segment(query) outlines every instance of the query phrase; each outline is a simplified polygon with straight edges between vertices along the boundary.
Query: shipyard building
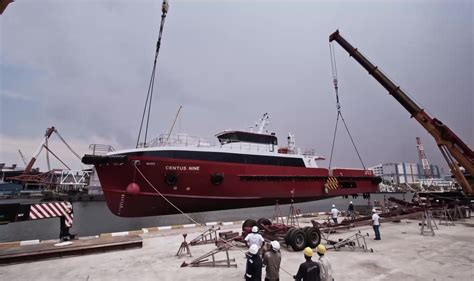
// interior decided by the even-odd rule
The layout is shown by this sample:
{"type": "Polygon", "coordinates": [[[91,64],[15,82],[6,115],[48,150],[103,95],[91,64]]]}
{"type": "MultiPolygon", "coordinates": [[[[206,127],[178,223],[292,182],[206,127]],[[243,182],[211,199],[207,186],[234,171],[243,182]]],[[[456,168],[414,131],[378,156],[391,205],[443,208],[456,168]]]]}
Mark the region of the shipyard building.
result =
{"type": "MultiPolygon", "coordinates": [[[[396,184],[415,183],[424,181],[428,179],[425,175],[423,168],[420,164],[412,163],[400,162],[398,163],[389,163],[381,164],[368,168],[373,171],[376,176],[382,177],[383,181],[389,183],[396,184]]],[[[436,165],[430,165],[431,173],[433,179],[441,179],[440,168],[436,165]]]]}

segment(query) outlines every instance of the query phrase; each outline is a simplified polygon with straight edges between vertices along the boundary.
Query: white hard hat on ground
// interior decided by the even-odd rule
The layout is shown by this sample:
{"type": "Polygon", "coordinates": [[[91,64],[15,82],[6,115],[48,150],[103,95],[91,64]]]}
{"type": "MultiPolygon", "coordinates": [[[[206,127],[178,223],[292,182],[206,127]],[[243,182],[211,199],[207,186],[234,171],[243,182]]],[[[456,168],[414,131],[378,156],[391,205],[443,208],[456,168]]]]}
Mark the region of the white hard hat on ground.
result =
{"type": "Polygon", "coordinates": [[[257,226],[253,226],[252,228],[252,232],[255,233],[259,232],[258,231],[258,227],[257,226]]]}
{"type": "Polygon", "coordinates": [[[259,249],[258,250],[258,246],[256,244],[252,244],[249,249],[249,253],[253,255],[257,254],[259,249]]]}
{"type": "Polygon", "coordinates": [[[275,241],[271,241],[271,245],[272,249],[276,251],[280,250],[280,244],[279,242],[274,240],[275,241]]]}

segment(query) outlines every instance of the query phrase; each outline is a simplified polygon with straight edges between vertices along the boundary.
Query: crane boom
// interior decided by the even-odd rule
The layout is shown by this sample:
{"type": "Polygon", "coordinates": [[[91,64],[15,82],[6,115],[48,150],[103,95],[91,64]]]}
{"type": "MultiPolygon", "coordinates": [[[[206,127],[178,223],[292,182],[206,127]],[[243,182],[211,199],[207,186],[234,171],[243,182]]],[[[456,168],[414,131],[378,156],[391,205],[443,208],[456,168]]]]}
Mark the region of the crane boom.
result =
{"type": "Polygon", "coordinates": [[[354,47],[340,35],[338,29],[328,37],[330,42],[335,41],[344,49],[363,67],[409,112],[413,118],[414,118],[432,135],[441,151],[457,181],[467,195],[474,195],[473,188],[474,190],[474,152],[448,127],[439,120],[431,117],[420,107],[402,90],[386,76],[354,47]],[[467,173],[467,177],[464,175],[459,166],[463,167],[467,173]]]}

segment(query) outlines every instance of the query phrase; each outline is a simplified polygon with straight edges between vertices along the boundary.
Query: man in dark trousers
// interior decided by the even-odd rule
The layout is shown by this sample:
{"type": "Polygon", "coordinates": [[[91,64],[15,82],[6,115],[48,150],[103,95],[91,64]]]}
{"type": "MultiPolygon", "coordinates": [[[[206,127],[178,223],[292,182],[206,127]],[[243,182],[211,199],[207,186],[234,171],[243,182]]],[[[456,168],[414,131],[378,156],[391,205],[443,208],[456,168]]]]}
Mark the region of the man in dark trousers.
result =
{"type": "Polygon", "coordinates": [[[258,256],[259,249],[257,245],[256,244],[252,244],[249,249],[249,252],[246,254],[247,260],[245,278],[245,280],[250,281],[250,280],[254,281],[259,280],[257,281],[261,281],[262,269],[262,260],[260,256],[259,254],[258,256]]]}
{"type": "Polygon", "coordinates": [[[350,201],[350,203],[348,207],[347,214],[348,212],[349,219],[353,220],[354,218],[355,220],[354,206],[352,201],[350,201]]]}
{"type": "Polygon", "coordinates": [[[306,260],[305,262],[301,264],[296,275],[292,277],[296,280],[301,281],[301,280],[306,281],[321,281],[320,276],[320,268],[318,263],[311,260],[313,253],[312,249],[308,247],[307,246],[304,250],[304,256],[306,260]]]}
{"type": "Polygon", "coordinates": [[[265,281],[278,281],[279,279],[279,272],[281,261],[280,245],[278,241],[271,241],[271,250],[265,252],[263,259],[263,263],[266,267],[266,270],[265,281]]]}

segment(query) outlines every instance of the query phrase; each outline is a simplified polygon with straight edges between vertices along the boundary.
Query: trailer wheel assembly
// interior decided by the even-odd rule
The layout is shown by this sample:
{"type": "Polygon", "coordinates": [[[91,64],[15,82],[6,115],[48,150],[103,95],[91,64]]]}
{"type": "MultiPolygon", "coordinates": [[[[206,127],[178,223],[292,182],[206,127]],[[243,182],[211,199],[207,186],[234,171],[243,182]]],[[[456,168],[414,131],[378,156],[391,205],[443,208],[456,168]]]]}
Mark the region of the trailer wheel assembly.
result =
{"type": "Polygon", "coordinates": [[[315,248],[320,244],[321,240],[321,236],[319,228],[315,227],[307,227],[309,228],[305,228],[304,231],[306,236],[307,246],[311,248],[315,248]]]}
{"type": "Polygon", "coordinates": [[[220,173],[213,173],[215,174],[211,174],[211,183],[215,185],[219,185],[222,184],[222,183],[224,179],[224,175],[220,173]]]}
{"type": "Polygon", "coordinates": [[[305,232],[301,229],[295,229],[290,235],[289,239],[290,245],[294,251],[299,251],[303,250],[306,246],[306,236],[305,232]]]}
{"type": "Polygon", "coordinates": [[[285,244],[289,246],[290,244],[290,237],[292,233],[292,232],[296,230],[296,228],[290,228],[287,232],[285,236],[285,244]]]}
{"type": "Polygon", "coordinates": [[[256,221],[252,219],[248,219],[244,221],[242,225],[242,231],[245,232],[246,232],[246,228],[248,233],[249,232],[251,232],[247,230],[250,229],[254,226],[257,226],[257,221],[256,221]]]}
{"type": "Polygon", "coordinates": [[[178,176],[175,174],[165,174],[165,178],[164,179],[166,184],[172,186],[176,185],[176,184],[178,180],[178,176]]]}
{"type": "Polygon", "coordinates": [[[257,224],[260,229],[266,229],[264,228],[272,225],[272,224],[271,220],[270,220],[266,218],[260,218],[259,220],[258,218],[257,224]]]}

